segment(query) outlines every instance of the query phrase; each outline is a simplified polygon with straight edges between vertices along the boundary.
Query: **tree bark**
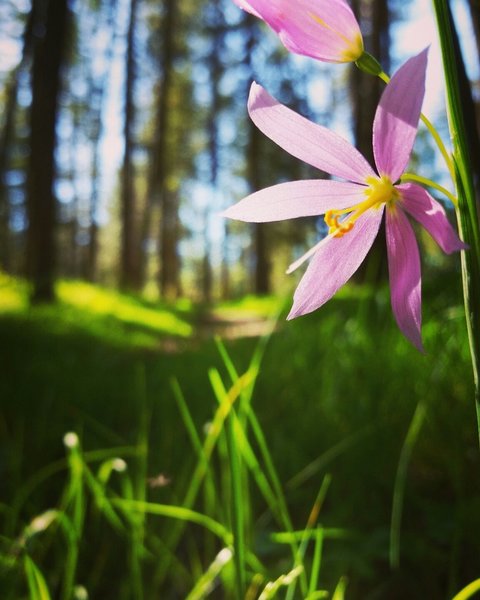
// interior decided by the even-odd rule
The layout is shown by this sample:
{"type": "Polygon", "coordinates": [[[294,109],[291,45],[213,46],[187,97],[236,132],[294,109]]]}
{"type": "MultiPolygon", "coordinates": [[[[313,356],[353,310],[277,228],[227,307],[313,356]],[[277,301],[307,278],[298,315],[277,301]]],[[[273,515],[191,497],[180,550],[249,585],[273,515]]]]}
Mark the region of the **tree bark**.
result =
{"type": "MultiPolygon", "coordinates": [[[[253,285],[254,293],[260,295],[265,295],[271,293],[271,283],[270,279],[271,271],[271,265],[269,260],[266,224],[262,223],[252,223],[253,243],[253,285]]],[[[248,179],[252,192],[259,190],[262,186],[260,169],[261,161],[261,151],[262,135],[253,122],[249,121],[248,163],[247,167],[248,171],[248,179]]]]}
{"type": "Polygon", "coordinates": [[[54,195],[56,128],[59,95],[61,87],[61,68],[64,60],[66,36],[68,21],[68,0],[33,0],[34,20],[34,42],[32,76],[32,102],[30,114],[30,151],[28,177],[28,193],[27,208],[28,212],[27,263],[28,271],[32,284],[31,302],[51,302],[54,298],[56,200],[54,195]]]}
{"type": "MultiPolygon", "coordinates": [[[[262,223],[254,223],[252,229],[253,243],[252,247],[253,255],[253,289],[255,294],[264,295],[271,292],[271,266],[269,258],[269,249],[267,238],[266,225],[262,223]]],[[[263,183],[261,169],[262,162],[261,158],[262,134],[250,119],[248,125],[247,166],[247,176],[251,192],[261,189],[263,183]]],[[[246,15],[247,38],[246,45],[246,53],[248,65],[252,78],[255,79],[255,70],[252,62],[253,50],[257,43],[256,32],[258,25],[256,19],[250,15],[246,15]]]]}
{"type": "MultiPolygon", "coordinates": [[[[210,177],[209,184],[213,189],[217,189],[219,166],[219,134],[218,127],[221,104],[220,93],[218,88],[223,69],[221,58],[224,45],[225,28],[223,16],[219,1],[215,0],[211,5],[211,47],[208,59],[208,64],[210,75],[210,86],[211,100],[207,122],[209,162],[210,166],[210,177]]],[[[211,212],[211,207],[207,203],[204,216],[205,225],[204,232],[204,250],[202,283],[203,299],[208,302],[212,300],[213,273],[210,254],[211,253],[209,224],[211,212]]],[[[225,271],[222,275],[222,284],[224,292],[228,284],[224,279],[228,276],[228,266],[225,260],[222,265],[225,271]]]]}
{"type": "Polygon", "coordinates": [[[178,296],[179,290],[179,262],[177,252],[178,228],[178,195],[175,191],[167,189],[167,181],[169,165],[168,156],[168,134],[170,99],[172,89],[175,52],[175,33],[177,5],[175,0],[165,0],[163,10],[161,59],[159,67],[160,75],[158,83],[158,96],[155,123],[155,134],[151,150],[151,158],[146,205],[142,221],[140,242],[142,246],[143,257],[142,264],[146,264],[145,255],[146,243],[149,237],[151,218],[154,206],[159,201],[161,217],[158,236],[159,242],[158,249],[160,266],[158,276],[158,285],[161,296],[165,298],[174,298],[178,296]]]}
{"type": "Polygon", "coordinates": [[[10,209],[8,193],[7,173],[9,166],[9,150],[13,145],[15,134],[15,120],[17,108],[17,98],[20,74],[31,54],[33,29],[33,8],[27,19],[23,36],[23,45],[22,58],[10,75],[7,85],[3,127],[0,133],[0,267],[7,272],[11,271],[12,263],[12,255],[10,243],[10,209]]]}
{"type": "Polygon", "coordinates": [[[135,69],[134,46],[136,12],[138,0],[131,0],[129,25],[127,37],[125,101],[124,141],[125,145],[121,179],[121,221],[122,225],[120,267],[120,287],[124,290],[132,290],[138,288],[138,274],[136,257],[135,234],[135,193],[133,155],[134,145],[134,97],[135,69]]]}

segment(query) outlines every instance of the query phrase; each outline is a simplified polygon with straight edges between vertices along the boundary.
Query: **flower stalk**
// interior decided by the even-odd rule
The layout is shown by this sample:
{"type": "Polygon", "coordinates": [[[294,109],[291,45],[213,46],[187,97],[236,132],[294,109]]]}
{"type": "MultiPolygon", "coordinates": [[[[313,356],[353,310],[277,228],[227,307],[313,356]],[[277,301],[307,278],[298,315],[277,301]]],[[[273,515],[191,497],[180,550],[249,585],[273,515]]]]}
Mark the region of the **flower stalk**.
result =
{"type": "Polygon", "coordinates": [[[446,84],[447,104],[450,131],[453,143],[453,156],[456,175],[455,180],[458,202],[456,212],[461,238],[469,245],[469,250],[462,253],[462,274],[465,311],[473,373],[477,425],[480,443],[480,269],[480,233],[478,207],[473,176],[474,170],[470,157],[471,136],[475,134],[472,128],[468,128],[465,120],[466,102],[462,92],[459,73],[464,72],[456,41],[456,35],[450,10],[446,0],[433,0],[442,52],[446,84]]]}

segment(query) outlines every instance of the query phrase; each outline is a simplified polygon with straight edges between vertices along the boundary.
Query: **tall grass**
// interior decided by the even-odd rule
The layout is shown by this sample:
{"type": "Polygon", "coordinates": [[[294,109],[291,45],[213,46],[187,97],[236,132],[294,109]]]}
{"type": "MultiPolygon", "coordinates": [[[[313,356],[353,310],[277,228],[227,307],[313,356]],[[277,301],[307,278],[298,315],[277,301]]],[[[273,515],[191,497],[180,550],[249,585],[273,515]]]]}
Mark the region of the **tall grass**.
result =
{"type": "MultiPolygon", "coordinates": [[[[302,599],[333,598],[467,598],[476,585],[480,504],[474,429],[469,418],[471,384],[464,359],[467,352],[460,311],[443,285],[430,292],[430,313],[425,317],[427,356],[419,357],[401,338],[391,321],[385,290],[350,289],[321,313],[283,326],[283,319],[271,321],[270,332],[259,340],[192,340],[191,346],[166,350],[153,343],[156,322],[137,324],[149,340],[142,348],[135,337],[129,347],[129,329],[105,339],[96,333],[106,325],[105,315],[82,307],[91,322],[83,332],[62,305],[50,318],[16,308],[0,319],[0,363],[8,367],[0,381],[3,409],[0,415],[2,488],[0,499],[0,587],[4,600],[39,598],[81,599],[268,598],[302,599]]],[[[120,332],[125,315],[120,311],[107,317],[120,332]]],[[[182,309],[176,313],[194,327],[194,314],[182,309]]]]}
{"type": "MultiPolygon", "coordinates": [[[[70,431],[64,437],[66,459],[50,465],[19,489],[14,499],[9,530],[18,528],[18,513],[27,496],[60,472],[65,473],[64,484],[55,507],[36,516],[19,536],[4,539],[2,561],[8,572],[5,598],[23,597],[27,590],[30,598],[48,599],[55,597],[70,599],[89,592],[89,584],[79,586],[78,564],[82,553],[89,552],[84,543],[85,528],[109,529],[125,547],[128,565],[124,591],[117,597],[158,598],[167,576],[173,572],[188,574],[187,581],[193,581],[186,598],[202,598],[215,590],[223,589],[227,597],[268,599],[276,597],[282,589],[288,598],[293,598],[298,584],[302,598],[310,599],[328,597],[328,591],[318,587],[324,531],[318,524],[318,517],[328,488],[329,478],[325,478],[303,531],[293,531],[292,520],[265,437],[251,405],[252,392],[259,372],[265,340],[261,341],[245,374],[238,374],[225,346],[217,339],[218,348],[231,381],[226,386],[217,369],[211,369],[209,375],[217,406],[204,437],[197,430],[178,382],[173,380],[172,385],[181,418],[189,435],[196,461],[186,482],[185,491],[179,504],[163,504],[146,500],[148,481],[146,464],[149,411],[140,394],[138,440],[135,447],[119,449],[125,458],[115,457],[110,450],[88,453],[83,451],[78,434],[70,431]],[[253,504],[248,502],[258,492],[279,528],[285,529],[290,550],[290,565],[285,572],[272,576],[278,569],[265,564],[254,548],[255,529],[253,504]],[[155,590],[144,591],[143,563],[152,561],[152,549],[160,550],[155,557],[155,590]],[[164,518],[172,523],[164,539],[147,526],[147,518],[164,518]],[[198,534],[188,529],[194,525],[202,529],[205,542],[194,541],[198,534]],[[203,494],[204,513],[192,508],[203,494]],[[134,472],[128,466],[129,456],[134,456],[137,465],[134,472]],[[212,556],[196,556],[203,548],[212,550],[212,556]],[[306,559],[310,545],[314,551],[311,565],[306,559]],[[52,564],[49,559],[53,549],[57,559],[52,564]],[[178,558],[186,552],[188,560],[178,558]],[[202,566],[205,560],[209,561],[206,569],[202,566]]],[[[334,597],[343,599],[344,580],[337,587],[334,597]]],[[[141,369],[138,374],[140,391],[144,385],[141,369]]],[[[93,598],[97,592],[93,585],[90,591],[93,598]]]]}

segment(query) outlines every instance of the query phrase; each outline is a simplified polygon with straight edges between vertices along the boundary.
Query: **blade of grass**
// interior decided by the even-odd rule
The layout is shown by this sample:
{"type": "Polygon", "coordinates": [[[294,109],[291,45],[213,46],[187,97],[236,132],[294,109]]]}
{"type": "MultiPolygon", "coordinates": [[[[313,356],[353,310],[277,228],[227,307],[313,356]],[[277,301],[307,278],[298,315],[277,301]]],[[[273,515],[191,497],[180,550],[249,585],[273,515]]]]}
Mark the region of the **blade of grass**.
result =
{"type": "Polygon", "coordinates": [[[468,244],[469,250],[461,252],[463,288],[466,318],[475,390],[474,398],[476,410],[478,435],[480,444],[480,312],[478,308],[480,304],[480,226],[473,174],[478,172],[472,162],[473,149],[478,146],[479,142],[474,122],[467,128],[466,115],[472,114],[471,97],[466,97],[469,86],[460,52],[458,40],[450,8],[446,0],[432,0],[437,22],[445,76],[450,131],[453,143],[457,193],[458,199],[457,216],[461,237],[468,244]]]}
{"type": "MultiPolygon", "coordinates": [[[[134,474],[134,482],[135,498],[141,502],[146,501],[146,489],[148,462],[148,435],[151,419],[151,410],[148,405],[145,367],[144,363],[137,363],[135,370],[135,396],[140,404],[138,434],[136,447],[137,453],[136,468],[134,474]]],[[[145,514],[138,510],[131,524],[129,551],[129,564],[131,575],[133,594],[136,600],[143,600],[144,596],[142,569],[142,561],[145,533],[145,514]]]]}
{"type": "Polygon", "coordinates": [[[64,437],[64,444],[67,450],[67,456],[70,478],[63,498],[61,502],[62,512],[68,515],[71,509],[71,526],[69,534],[75,538],[75,543],[69,544],[65,562],[62,596],[65,600],[69,600],[72,596],[78,563],[79,549],[79,541],[82,537],[82,533],[85,519],[85,497],[83,480],[84,468],[84,463],[81,454],[80,443],[77,433],[69,432],[64,437]]]}
{"type": "MultiPolygon", "coordinates": [[[[225,434],[227,442],[231,482],[231,512],[236,579],[237,583],[236,588],[236,593],[239,600],[243,599],[245,595],[246,583],[246,550],[243,491],[242,463],[235,433],[235,412],[232,407],[226,420],[225,434]]],[[[221,406],[227,394],[220,377],[220,375],[216,369],[209,370],[209,378],[214,392],[220,406],[221,406]]]]}
{"type": "Polygon", "coordinates": [[[258,600],[269,600],[272,598],[274,598],[281,587],[290,586],[292,582],[297,579],[303,570],[303,566],[297,566],[287,574],[283,574],[274,581],[268,582],[263,591],[259,596],[258,600]]]}
{"type": "MultiPolygon", "coordinates": [[[[260,369],[261,360],[268,341],[274,329],[272,326],[271,331],[260,340],[249,366],[249,371],[253,370],[252,386],[246,392],[246,396],[241,395],[241,405],[242,413],[246,418],[241,420],[242,426],[239,430],[246,432],[246,426],[245,419],[247,419],[259,449],[265,467],[266,475],[264,476],[262,470],[258,467],[259,463],[255,458],[255,463],[251,462],[255,467],[252,471],[260,490],[266,492],[265,498],[272,513],[278,515],[280,523],[288,530],[293,531],[293,527],[289,514],[283,490],[267,445],[265,437],[251,404],[251,397],[255,381],[260,369]],[[268,492],[264,482],[270,479],[273,495],[268,492]]],[[[238,372],[225,346],[218,337],[216,343],[225,366],[233,384],[239,378],[238,372]]],[[[307,586],[306,574],[302,573],[300,578],[302,593],[306,594],[307,586]]],[[[292,537],[291,548],[292,556],[294,560],[298,553],[297,541],[292,537]]],[[[256,456],[252,453],[247,453],[247,460],[256,456]]],[[[247,439],[246,433],[243,438],[247,439]]]]}
{"type": "Polygon", "coordinates": [[[46,581],[42,573],[33,560],[25,553],[24,560],[24,566],[27,583],[30,595],[30,600],[51,600],[51,598],[46,581]]]}
{"type": "MultiPolygon", "coordinates": [[[[6,528],[11,536],[16,529],[18,522],[18,517],[25,503],[33,492],[41,485],[45,483],[52,477],[68,469],[69,465],[67,458],[63,458],[51,463],[38,471],[25,481],[23,485],[18,489],[12,502],[11,509],[8,515],[8,523],[6,528]]],[[[124,457],[136,455],[136,448],[132,446],[123,446],[106,449],[82,452],[82,456],[85,463],[97,462],[110,458],[124,457]]]]}
{"type": "Polygon", "coordinates": [[[379,425],[369,425],[361,430],[343,439],[323,453],[305,467],[286,483],[286,489],[293,489],[297,488],[328,465],[332,461],[342,454],[347,451],[373,433],[379,425]]]}
{"type": "MultiPolygon", "coordinates": [[[[252,373],[248,372],[241,376],[229,390],[222,403],[217,409],[215,413],[203,445],[203,452],[205,459],[198,462],[191,478],[190,483],[184,498],[181,503],[184,508],[188,510],[192,506],[196,499],[202,482],[207,472],[207,466],[217,442],[223,430],[224,423],[233,405],[238,399],[241,393],[246,386],[250,385],[252,373]]],[[[185,521],[180,519],[178,525],[169,533],[166,543],[172,553],[173,553],[181,537],[185,521]]],[[[161,584],[169,568],[169,561],[166,560],[159,565],[158,569],[157,578],[161,584]]]]}
{"type": "MultiPolygon", "coordinates": [[[[295,566],[302,566],[305,572],[304,559],[310,538],[314,528],[317,522],[320,511],[323,504],[329,487],[331,482],[331,475],[325,475],[316,498],[313,505],[308,519],[307,524],[302,536],[297,554],[295,558],[295,566]]],[[[287,591],[286,600],[292,600],[294,597],[296,586],[296,580],[294,580],[287,591]]]]}
{"type": "MultiPolygon", "coordinates": [[[[270,539],[274,542],[280,544],[291,544],[292,540],[301,541],[305,535],[312,537],[315,535],[315,530],[306,533],[302,530],[289,532],[275,532],[270,534],[270,539]]],[[[357,538],[359,534],[355,533],[350,530],[338,528],[322,528],[323,535],[323,539],[338,540],[352,539],[357,538]]]]}
{"type": "Polygon", "coordinates": [[[309,585],[308,598],[312,598],[317,589],[321,564],[323,544],[324,537],[323,534],[323,528],[319,525],[315,530],[314,534],[315,538],[314,553],[312,561],[311,573],[309,585]]]}
{"type": "Polygon", "coordinates": [[[476,593],[480,591],[480,579],[477,579],[462,589],[459,593],[454,596],[452,600],[466,600],[471,597],[476,593]]]}
{"type": "Polygon", "coordinates": [[[344,600],[345,596],[345,593],[348,581],[346,577],[341,577],[337,585],[332,597],[332,600],[344,600]]]}
{"type": "Polygon", "coordinates": [[[394,486],[390,533],[390,542],[389,553],[390,565],[392,569],[398,569],[400,562],[400,545],[401,523],[405,493],[407,474],[408,467],[412,453],[420,432],[427,413],[427,407],[425,402],[422,398],[417,405],[413,416],[400,454],[394,486]]]}
{"type": "Polygon", "coordinates": [[[233,556],[232,551],[228,548],[223,548],[217,555],[214,560],[209,566],[206,572],[198,580],[194,587],[188,595],[185,600],[201,600],[207,596],[212,590],[216,579],[227,564],[229,564],[233,556]]]}
{"type": "MultiPolygon", "coordinates": [[[[214,510],[216,494],[215,489],[214,476],[210,467],[210,463],[204,453],[204,449],[199,435],[197,431],[192,417],[178,380],[174,378],[171,381],[171,386],[181,417],[190,439],[193,448],[198,458],[198,460],[203,466],[205,474],[205,509],[207,514],[214,514],[214,510]]],[[[218,508],[222,509],[222,505],[218,508]]],[[[223,511],[221,510],[221,516],[223,511]]]]}
{"type": "Polygon", "coordinates": [[[148,514],[166,517],[179,520],[185,523],[190,522],[204,527],[213,533],[226,545],[231,545],[232,541],[232,535],[228,529],[218,522],[206,515],[204,515],[186,507],[145,502],[133,500],[117,499],[113,499],[112,504],[124,511],[143,511],[148,514]]]}

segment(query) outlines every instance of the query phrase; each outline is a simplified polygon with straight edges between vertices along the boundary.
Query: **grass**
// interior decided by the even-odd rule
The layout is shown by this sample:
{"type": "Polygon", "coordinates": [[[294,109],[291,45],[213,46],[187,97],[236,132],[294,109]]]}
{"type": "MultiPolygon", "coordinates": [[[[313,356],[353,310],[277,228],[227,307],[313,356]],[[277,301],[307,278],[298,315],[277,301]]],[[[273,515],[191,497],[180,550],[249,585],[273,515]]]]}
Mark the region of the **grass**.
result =
{"type": "MultiPolygon", "coordinates": [[[[418,355],[399,334],[391,318],[387,289],[350,288],[316,314],[286,324],[281,316],[271,338],[243,338],[222,342],[198,333],[197,322],[203,323],[205,311],[185,303],[158,305],[78,282],[60,282],[58,306],[27,309],[23,282],[3,277],[0,281],[0,362],[2,366],[0,432],[0,589],[5,600],[28,598],[125,598],[254,598],[449,599],[478,578],[480,515],[480,468],[465,330],[457,296],[443,279],[426,291],[425,342],[428,354],[418,355]]],[[[279,309],[279,300],[249,298],[212,307],[219,319],[259,319],[279,309]]]]}

